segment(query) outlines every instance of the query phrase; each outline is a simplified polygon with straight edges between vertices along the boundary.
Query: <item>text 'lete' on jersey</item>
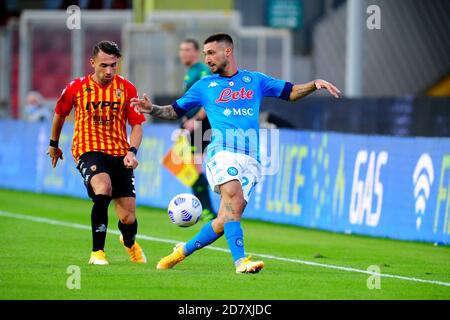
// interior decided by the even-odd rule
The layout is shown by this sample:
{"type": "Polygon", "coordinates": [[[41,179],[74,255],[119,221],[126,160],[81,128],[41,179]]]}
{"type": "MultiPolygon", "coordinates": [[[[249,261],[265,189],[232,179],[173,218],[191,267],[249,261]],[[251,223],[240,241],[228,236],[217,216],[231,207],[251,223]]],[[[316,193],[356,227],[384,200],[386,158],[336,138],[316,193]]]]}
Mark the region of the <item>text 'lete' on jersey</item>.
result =
{"type": "Polygon", "coordinates": [[[172,105],[180,117],[193,108],[200,106],[204,107],[212,128],[212,135],[211,142],[208,148],[208,156],[211,157],[216,153],[222,150],[226,150],[237,153],[243,153],[251,156],[259,160],[259,110],[263,97],[276,97],[281,99],[288,100],[292,89],[292,83],[282,80],[276,79],[259,72],[252,72],[245,70],[239,70],[236,74],[230,77],[215,75],[205,77],[197,82],[180,98],[172,105]]]}

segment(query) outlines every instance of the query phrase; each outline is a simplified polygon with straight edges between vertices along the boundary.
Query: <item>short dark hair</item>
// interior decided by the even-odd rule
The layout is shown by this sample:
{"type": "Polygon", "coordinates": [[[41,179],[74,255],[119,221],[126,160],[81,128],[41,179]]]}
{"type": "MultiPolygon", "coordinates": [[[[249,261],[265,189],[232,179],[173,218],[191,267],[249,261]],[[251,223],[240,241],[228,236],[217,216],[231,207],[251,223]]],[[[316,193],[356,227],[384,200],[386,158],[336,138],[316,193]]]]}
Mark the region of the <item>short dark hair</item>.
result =
{"type": "Polygon", "coordinates": [[[193,45],[195,50],[198,51],[199,49],[199,45],[198,41],[192,38],[187,38],[183,40],[182,43],[189,43],[193,45]]]}
{"type": "Polygon", "coordinates": [[[225,42],[232,45],[233,47],[233,42],[232,38],[229,34],[223,33],[217,33],[208,37],[204,42],[204,44],[205,44],[217,41],[218,42],[225,42]]]}
{"type": "Polygon", "coordinates": [[[119,46],[114,42],[112,41],[104,40],[99,42],[93,47],[93,51],[92,52],[94,58],[98,54],[100,50],[101,51],[107,54],[116,56],[117,58],[121,58],[121,54],[119,46]]]}

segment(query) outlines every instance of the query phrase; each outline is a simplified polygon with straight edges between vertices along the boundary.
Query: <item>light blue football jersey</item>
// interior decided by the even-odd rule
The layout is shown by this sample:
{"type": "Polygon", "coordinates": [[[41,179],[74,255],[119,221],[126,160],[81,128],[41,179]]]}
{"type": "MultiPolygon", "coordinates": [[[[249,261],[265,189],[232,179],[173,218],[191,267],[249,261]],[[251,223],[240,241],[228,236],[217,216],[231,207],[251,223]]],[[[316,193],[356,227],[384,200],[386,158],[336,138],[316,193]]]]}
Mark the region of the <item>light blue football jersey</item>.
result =
{"type": "Polygon", "coordinates": [[[263,97],[276,97],[281,99],[288,100],[293,85],[289,82],[273,78],[262,73],[243,70],[238,70],[236,74],[230,77],[215,75],[205,77],[198,81],[180,98],[172,105],[180,117],[190,110],[200,106],[204,107],[212,128],[211,142],[208,147],[208,157],[210,158],[219,151],[225,150],[237,153],[242,153],[251,156],[259,161],[259,110],[263,97]]]}

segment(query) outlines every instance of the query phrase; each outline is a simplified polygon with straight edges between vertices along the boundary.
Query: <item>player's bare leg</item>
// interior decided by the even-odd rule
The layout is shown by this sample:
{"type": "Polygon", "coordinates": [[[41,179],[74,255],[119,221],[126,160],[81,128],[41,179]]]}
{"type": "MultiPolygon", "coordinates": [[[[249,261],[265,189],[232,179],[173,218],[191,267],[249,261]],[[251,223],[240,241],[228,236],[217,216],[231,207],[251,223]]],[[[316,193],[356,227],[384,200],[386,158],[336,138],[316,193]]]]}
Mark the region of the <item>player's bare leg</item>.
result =
{"type": "Polygon", "coordinates": [[[264,263],[261,261],[254,261],[250,260],[250,257],[245,258],[243,232],[240,223],[241,217],[247,204],[246,200],[244,199],[242,187],[240,181],[236,180],[232,180],[220,186],[221,200],[221,206],[219,212],[218,218],[213,221],[213,228],[216,233],[220,232],[225,234],[236,268],[236,273],[257,273],[264,267],[264,263]]]}
{"type": "Polygon", "coordinates": [[[107,265],[108,263],[104,250],[108,221],[108,209],[111,199],[112,187],[109,175],[105,173],[100,173],[95,175],[91,178],[90,183],[94,193],[93,200],[94,204],[92,208],[91,219],[93,246],[89,262],[89,264],[102,265],[107,265]]]}
{"type": "Polygon", "coordinates": [[[93,190],[96,195],[107,195],[111,197],[112,193],[112,186],[110,176],[106,173],[101,173],[94,175],[91,179],[90,183],[93,190]]]}
{"type": "Polygon", "coordinates": [[[237,180],[232,180],[220,186],[221,203],[217,219],[214,220],[213,225],[213,229],[217,232],[224,233],[224,224],[228,222],[235,221],[240,221],[241,217],[246,205],[246,202],[243,196],[242,188],[240,182],[237,180]]]}
{"type": "Polygon", "coordinates": [[[124,246],[129,255],[132,262],[143,263],[147,262],[145,255],[142,249],[135,239],[137,232],[137,221],[135,216],[136,200],[134,197],[123,197],[115,199],[115,206],[117,215],[119,219],[118,227],[121,232],[120,241],[124,246]]]}
{"type": "Polygon", "coordinates": [[[211,222],[207,223],[190,241],[185,244],[178,244],[174,249],[172,253],[159,261],[156,269],[169,269],[184,260],[187,256],[200,249],[212,243],[224,234],[226,235],[236,268],[236,273],[254,273],[260,271],[264,266],[263,261],[252,261],[244,256],[242,230],[240,227],[240,219],[246,205],[240,181],[236,180],[232,180],[220,186],[221,196],[221,202],[218,217],[211,222]]]}
{"type": "MultiPolygon", "coordinates": [[[[156,268],[160,270],[163,269],[170,269],[182,261],[188,256],[194,252],[212,243],[223,235],[223,222],[219,223],[219,227],[214,228],[213,225],[218,218],[217,218],[212,221],[210,221],[204,225],[200,231],[189,241],[186,244],[182,243],[177,244],[173,250],[173,252],[167,256],[163,257],[158,263],[156,268]]],[[[221,209],[223,206],[221,204],[221,209]]]]}

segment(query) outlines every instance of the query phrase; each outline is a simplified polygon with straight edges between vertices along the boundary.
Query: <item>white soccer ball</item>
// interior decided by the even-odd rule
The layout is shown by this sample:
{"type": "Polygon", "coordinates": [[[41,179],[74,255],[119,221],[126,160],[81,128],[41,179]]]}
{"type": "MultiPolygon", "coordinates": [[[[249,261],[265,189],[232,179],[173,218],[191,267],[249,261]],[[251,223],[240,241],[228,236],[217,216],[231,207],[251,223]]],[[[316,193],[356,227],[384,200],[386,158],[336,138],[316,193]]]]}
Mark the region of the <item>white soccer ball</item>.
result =
{"type": "Polygon", "coordinates": [[[169,204],[168,209],[168,214],[171,221],[175,224],[181,227],[188,227],[193,225],[197,223],[201,217],[202,211],[202,205],[197,197],[191,194],[187,193],[183,193],[177,195],[173,197],[169,204]]]}

